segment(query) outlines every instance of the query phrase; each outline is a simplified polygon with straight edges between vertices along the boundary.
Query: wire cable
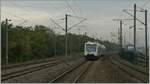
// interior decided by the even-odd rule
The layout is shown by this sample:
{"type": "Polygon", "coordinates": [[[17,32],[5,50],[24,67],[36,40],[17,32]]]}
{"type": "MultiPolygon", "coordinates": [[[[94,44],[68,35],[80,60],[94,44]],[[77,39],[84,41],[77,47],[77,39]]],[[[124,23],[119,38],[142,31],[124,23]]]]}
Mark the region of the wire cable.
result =
{"type": "Polygon", "coordinates": [[[81,9],[77,3],[77,0],[72,0],[75,6],[78,10],[80,12],[80,16],[83,16],[83,13],[81,9]]]}
{"type": "Polygon", "coordinates": [[[67,0],[65,0],[66,3],[69,8],[72,12],[73,14],[77,16],[76,12],[75,12],[67,0]]]}
{"type": "Polygon", "coordinates": [[[49,1],[50,5],[48,6],[50,6],[57,10],[57,11],[63,13],[61,14],[66,14],[66,13],[58,8],[50,2],[49,1]]]}
{"type": "Polygon", "coordinates": [[[148,4],[149,4],[150,0],[148,0],[141,6],[144,7],[148,4]]]}

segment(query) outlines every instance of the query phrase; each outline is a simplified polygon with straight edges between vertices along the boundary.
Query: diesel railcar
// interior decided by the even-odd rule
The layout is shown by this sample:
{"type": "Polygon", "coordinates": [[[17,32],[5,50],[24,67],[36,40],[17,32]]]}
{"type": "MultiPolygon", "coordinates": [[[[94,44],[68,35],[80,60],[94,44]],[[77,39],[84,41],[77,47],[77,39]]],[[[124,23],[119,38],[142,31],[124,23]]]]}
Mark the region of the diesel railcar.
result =
{"type": "Polygon", "coordinates": [[[95,60],[99,58],[99,57],[104,55],[105,53],[106,47],[103,45],[97,42],[91,42],[89,41],[85,43],[84,48],[84,57],[88,60],[95,60]]]}

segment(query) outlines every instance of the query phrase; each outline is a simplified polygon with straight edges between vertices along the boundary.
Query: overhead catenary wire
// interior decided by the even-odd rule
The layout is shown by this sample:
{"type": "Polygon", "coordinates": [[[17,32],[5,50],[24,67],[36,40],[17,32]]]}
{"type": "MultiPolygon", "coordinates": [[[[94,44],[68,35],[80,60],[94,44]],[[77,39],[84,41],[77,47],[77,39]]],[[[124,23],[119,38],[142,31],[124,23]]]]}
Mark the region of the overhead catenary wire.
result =
{"type": "Polygon", "coordinates": [[[24,10],[31,13],[32,11],[28,9],[27,9],[24,7],[15,3],[16,2],[10,1],[11,3],[12,4],[17,7],[19,7],[24,10]]]}
{"type": "MultiPolygon", "coordinates": [[[[16,6],[18,6],[27,12],[30,13],[33,11],[34,11],[36,10],[30,9],[28,9],[15,3],[13,1],[12,3],[16,6]]],[[[50,6],[54,8],[55,8],[56,11],[56,9],[60,12],[62,10],[60,10],[53,5],[51,4],[52,5],[48,5],[50,6]]],[[[47,11],[44,11],[40,10],[41,12],[45,12],[49,14],[47,11]]],[[[62,14],[65,14],[65,12],[62,12],[62,14]]]]}
{"type": "MultiPolygon", "coordinates": [[[[30,13],[34,10],[28,9],[27,9],[24,7],[15,3],[12,1],[11,1],[13,5],[19,7],[25,11],[27,12],[25,13],[30,13]]],[[[73,13],[74,11],[74,16],[72,14],[72,17],[80,18],[79,19],[84,17],[80,17],[75,15],[76,13],[75,12],[67,0],[66,1],[67,5],[68,3],[68,8],[69,6],[72,11],[73,13]]],[[[56,22],[55,20],[51,18],[51,20],[55,25],[56,23],[58,27],[59,27],[63,30],[64,30],[62,26],[57,23],[56,22]]],[[[31,19],[23,18],[25,20],[21,23],[24,23],[28,21],[29,19],[30,21],[30,23],[31,21],[32,23],[31,18],[29,18],[31,19]]],[[[47,12],[46,10],[45,12],[47,12]]],[[[75,26],[74,24],[73,26],[75,26]]],[[[55,7],[54,6],[54,8],[55,8],[55,7]]],[[[59,11],[59,10],[58,9],[58,11],[59,11]]],[[[22,18],[22,17],[21,16],[21,18],[22,18]]]]}
{"type": "Polygon", "coordinates": [[[53,23],[60,27],[64,32],[66,30],[60,25],[52,19],[50,19],[53,23]]]}
{"type": "MultiPolygon", "coordinates": [[[[35,10],[29,9],[31,10],[27,9],[26,8],[16,4],[16,3],[13,2],[13,3],[15,6],[19,6],[20,8],[24,8],[22,9],[29,13],[30,13],[35,10]]],[[[54,16],[50,15],[52,16],[48,15],[49,18],[52,17],[54,16]]],[[[47,11],[43,11],[44,12],[49,13],[47,11]]],[[[57,7],[52,6],[55,8],[57,7]]],[[[58,11],[60,12],[59,9],[58,11]]],[[[51,19],[52,19],[53,18],[51,18],[51,19]]],[[[54,19],[53,20],[54,22],[54,19]]],[[[42,11],[41,11],[41,12],[42,12],[42,11]]]]}
{"type": "Polygon", "coordinates": [[[52,7],[59,12],[63,13],[61,14],[66,14],[66,12],[61,10],[55,6],[55,5],[50,2],[49,1],[50,5],[48,5],[52,7]]]}
{"type": "Polygon", "coordinates": [[[65,0],[65,1],[67,5],[74,15],[78,16],[70,4],[69,4],[68,0],[65,0]]]}
{"type": "Polygon", "coordinates": [[[18,18],[24,20],[26,20],[24,18],[13,14],[9,12],[5,12],[7,11],[4,12],[16,18],[18,18]]]}
{"type": "Polygon", "coordinates": [[[19,19],[24,21],[15,25],[17,25],[20,24],[18,25],[25,23],[29,21],[30,22],[34,24],[36,23],[28,19],[26,19],[24,18],[13,14],[8,12],[5,12],[8,14],[17,19],[19,18],[19,19]]]}
{"type": "Polygon", "coordinates": [[[78,10],[79,11],[81,16],[83,16],[83,13],[81,9],[77,3],[77,0],[72,0],[75,6],[78,10]]]}
{"type": "Polygon", "coordinates": [[[70,15],[70,17],[72,17],[80,19],[84,19],[84,17],[76,16],[70,15]]]}
{"type": "MultiPolygon", "coordinates": [[[[67,5],[74,14],[74,15],[70,15],[70,17],[74,17],[79,19],[81,19],[85,17],[79,17],[79,16],[75,16],[76,12],[73,10],[72,6],[69,4],[69,2],[66,0],[67,5]]],[[[51,6],[55,8],[58,9],[58,8],[56,8],[55,6],[51,4],[51,6]]],[[[54,22],[54,19],[53,19],[53,23],[56,24],[56,21],[54,22]]],[[[78,5],[76,4],[76,6],[78,5]]],[[[64,12],[62,14],[64,14],[64,12]]],[[[80,9],[81,12],[81,9],[80,9]]],[[[58,11],[60,12],[59,10],[58,11]]],[[[60,25],[59,25],[60,28],[60,25]]],[[[62,29],[62,26],[61,29],[62,29]]],[[[75,3],[74,4],[75,5],[75,3]]],[[[57,23],[57,24],[59,24],[57,23]]],[[[65,30],[63,29],[63,30],[65,30]]],[[[58,26],[58,25],[57,25],[58,26]]]]}
{"type": "MultiPolygon", "coordinates": [[[[32,13],[32,10],[31,9],[29,10],[29,9],[27,9],[24,7],[17,4],[15,2],[11,1],[12,5],[16,6],[16,7],[20,7],[22,9],[27,12],[26,13],[32,13]]],[[[16,17],[18,17],[18,18],[23,18],[24,19],[24,21],[27,20],[33,23],[34,24],[36,23],[32,21],[32,19],[31,19],[32,17],[29,18],[26,17],[26,18],[24,17],[24,18],[23,17],[19,17],[19,16],[15,15],[16,17]]],[[[29,16],[28,17],[29,17],[29,16]]],[[[36,24],[37,24],[37,23],[36,24]]]]}
{"type": "MultiPolygon", "coordinates": [[[[135,16],[133,15],[127,11],[125,10],[122,11],[124,12],[133,17],[135,16]]],[[[136,19],[136,20],[143,24],[145,24],[145,23],[141,21],[137,18],[136,19]]]]}
{"type": "Polygon", "coordinates": [[[148,0],[141,6],[143,7],[147,5],[148,3],[149,5],[150,0],[148,0]]]}
{"type": "MultiPolygon", "coordinates": [[[[77,0],[72,0],[78,9],[80,14],[80,16],[83,16],[81,17],[77,16],[78,19],[78,17],[81,18],[85,18],[85,14],[82,10],[82,8],[79,3],[81,3],[77,0]]],[[[85,25],[85,22],[80,24],[85,25]]],[[[85,28],[87,26],[83,27],[85,28]]],[[[86,28],[86,29],[87,29],[88,28],[86,28]]]]}
{"type": "Polygon", "coordinates": [[[84,19],[70,27],[70,28],[67,29],[70,30],[76,26],[77,25],[81,23],[86,20],[88,20],[86,18],[84,19]]]}
{"type": "MultiPolygon", "coordinates": [[[[16,4],[17,3],[12,2],[12,4],[18,7],[18,6],[27,12],[29,12],[27,13],[34,11],[30,9],[30,10],[25,8],[21,6],[16,4]]],[[[52,16],[53,18],[52,14],[51,16],[47,16],[49,17],[51,22],[52,22],[62,29],[63,30],[64,30],[62,26],[61,26],[57,23],[56,22],[54,19],[50,18],[52,16]]],[[[45,12],[47,12],[46,10],[45,12]]]]}

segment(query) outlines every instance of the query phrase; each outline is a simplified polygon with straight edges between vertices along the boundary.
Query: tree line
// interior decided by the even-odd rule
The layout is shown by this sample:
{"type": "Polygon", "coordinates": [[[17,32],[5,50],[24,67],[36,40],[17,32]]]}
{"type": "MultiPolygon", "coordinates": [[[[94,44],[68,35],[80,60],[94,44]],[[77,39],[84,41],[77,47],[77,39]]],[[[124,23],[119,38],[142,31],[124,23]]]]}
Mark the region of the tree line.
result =
{"type": "MultiPolygon", "coordinates": [[[[6,24],[5,20],[4,22],[3,20],[1,23],[1,63],[4,64],[5,64],[6,58],[6,28],[8,28],[8,55],[9,57],[8,62],[11,63],[15,63],[22,62],[39,59],[42,59],[54,56],[55,55],[59,56],[65,54],[65,35],[57,34],[56,33],[53,29],[42,25],[28,26],[19,26],[11,24],[6,24]]],[[[109,50],[116,50],[118,49],[118,45],[114,43],[112,43],[108,41],[100,41],[102,40],[92,38],[84,34],[76,35],[78,34],[69,33],[68,36],[68,53],[70,54],[79,53],[83,53],[84,49],[84,43],[88,41],[97,41],[105,45],[108,51],[109,50]]]]}

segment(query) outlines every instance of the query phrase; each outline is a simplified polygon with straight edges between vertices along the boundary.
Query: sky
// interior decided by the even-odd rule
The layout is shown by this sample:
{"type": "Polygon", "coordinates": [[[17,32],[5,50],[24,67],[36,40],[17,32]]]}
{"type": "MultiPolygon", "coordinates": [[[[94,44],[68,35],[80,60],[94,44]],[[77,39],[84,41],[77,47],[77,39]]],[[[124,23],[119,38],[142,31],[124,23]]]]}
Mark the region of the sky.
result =
{"type": "MultiPolygon", "coordinates": [[[[56,25],[53,21],[65,28],[65,22],[63,19],[65,18],[65,14],[68,14],[72,16],[68,17],[68,28],[78,23],[85,18],[87,19],[80,24],[70,30],[69,32],[78,34],[82,34],[86,32],[88,36],[101,39],[103,40],[107,40],[118,43],[118,35],[119,22],[117,21],[113,21],[113,19],[117,19],[124,18],[133,19],[133,17],[132,17],[127,14],[123,12],[123,9],[128,9],[133,10],[133,6],[135,2],[139,8],[136,9],[140,10],[140,6],[141,7],[148,10],[148,16],[149,14],[150,4],[150,0],[2,0],[1,3],[1,21],[5,20],[7,18],[13,20],[9,23],[12,23],[16,25],[30,26],[37,25],[44,25],[54,29],[55,32],[56,30],[56,33],[60,33],[64,34],[64,31],[56,25]]],[[[130,26],[133,26],[133,21],[124,21],[123,24],[123,42],[124,44],[128,44],[133,43],[133,29],[129,29],[130,26]]],[[[137,28],[138,26],[137,33],[137,45],[142,46],[144,46],[144,26],[137,22],[137,28]]],[[[145,14],[137,12],[137,16],[140,20],[144,21],[144,15],[145,14]]],[[[133,14],[133,11],[129,11],[129,12],[133,14]]],[[[149,19],[148,17],[148,21],[149,23],[149,19]]]]}

